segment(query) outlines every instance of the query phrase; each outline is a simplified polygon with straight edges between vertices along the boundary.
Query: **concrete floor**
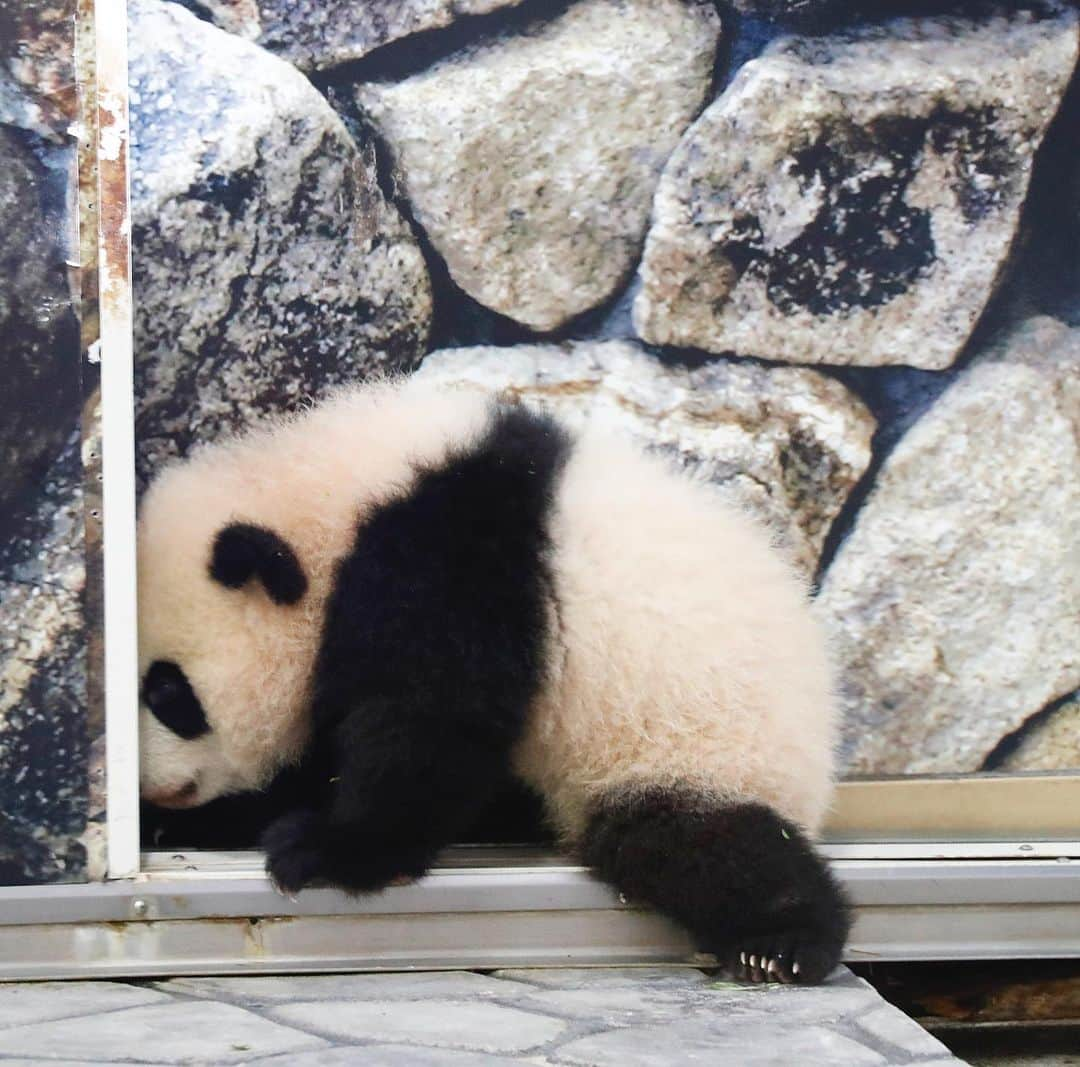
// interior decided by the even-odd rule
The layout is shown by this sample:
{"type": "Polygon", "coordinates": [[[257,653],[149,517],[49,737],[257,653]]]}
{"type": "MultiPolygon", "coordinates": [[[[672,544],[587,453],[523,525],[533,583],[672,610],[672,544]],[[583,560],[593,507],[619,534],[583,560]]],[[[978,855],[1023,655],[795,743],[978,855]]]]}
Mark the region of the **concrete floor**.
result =
{"type": "Polygon", "coordinates": [[[220,978],[183,978],[157,982],[18,983],[0,986],[0,1065],[157,1064],[272,1064],[284,1067],[361,1064],[367,1067],[493,1067],[520,1063],[597,1067],[671,1067],[678,1064],[779,1065],[805,1067],[942,1067],[963,1062],[862,980],[841,968],[821,987],[739,986],[689,968],[584,969],[220,978]]]}

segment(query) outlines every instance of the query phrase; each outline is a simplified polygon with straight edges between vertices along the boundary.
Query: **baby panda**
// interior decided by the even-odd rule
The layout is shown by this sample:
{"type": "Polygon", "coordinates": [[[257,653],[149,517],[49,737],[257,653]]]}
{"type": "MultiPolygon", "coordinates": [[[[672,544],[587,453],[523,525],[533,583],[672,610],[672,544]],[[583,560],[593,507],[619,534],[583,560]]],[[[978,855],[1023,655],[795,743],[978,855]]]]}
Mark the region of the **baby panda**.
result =
{"type": "Polygon", "coordinates": [[[287,893],[319,881],[363,893],[424,873],[510,772],[542,797],[547,817],[566,848],[632,901],[653,907],[687,928],[702,951],[715,953],[739,978],[819,982],[838,962],[850,923],[844,896],[807,838],[819,828],[830,797],[835,720],[826,647],[802,585],[762,530],[709,486],[593,427],[572,434],[550,418],[475,390],[441,388],[413,377],[349,390],[306,412],[201,451],[163,470],[142,501],[138,530],[142,791],[151,803],[178,808],[265,786],[281,770],[301,763],[314,770],[306,804],[274,821],[264,838],[269,876],[287,893]]]}

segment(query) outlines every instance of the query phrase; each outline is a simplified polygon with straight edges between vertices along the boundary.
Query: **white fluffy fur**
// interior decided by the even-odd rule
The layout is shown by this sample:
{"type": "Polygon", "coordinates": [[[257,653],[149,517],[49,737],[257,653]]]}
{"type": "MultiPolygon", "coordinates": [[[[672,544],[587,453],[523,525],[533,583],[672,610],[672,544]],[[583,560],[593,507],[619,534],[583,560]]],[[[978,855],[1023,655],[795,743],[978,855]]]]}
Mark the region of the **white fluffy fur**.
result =
{"type": "Polygon", "coordinates": [[[644,455],[624,441],[589,430],[580,438],[564,476],[553,529],[562,649],[517,756],[518,773],[543,793],[559,829],[572,840],[580,831],[588,799],[601,791],[638,784],[690,784],[721,799],[757,799],[814,832],[820,825],[830,794],[834,732],[833,702],[825,646],[800,581],[752,520],[722,502],[715,490],[672,471],[664,461],[644,455]]]}
{"type": "Polygon", "coordinates": [[[279,768],[297,757],[307,737],[308,688],[336,563],[351,547],[362,510],[411,483],[413,460],[437,462],[449,447],[483,431],[486,409],[484,397],[440,394],[431,388],[403,390],[384,384],[344,394],[309,412],[238,439],[205,449],[163,471],[147,492],[140,510],[138,546],[140,676],[155,659],[180,664],[204,707],[212,732],[190,743],[168,732],[144,707],[140,717],[142,790],[147,797],[165,802],[194,778],[199,789],[183,806],[198,805],[221,794],[265,785],[279,768]],[[240,590],[228,590],[209,578],[210,551],[217,532],[234,520],[270,527],[291,545],[308,577],[309,593],[295,606],[276,606],[255,580],[240,590]]]}
{"type": "MultiPolygon", "coordinates": [[[[579,835],[589,797],[608,789],[646,783],[689,783],[720,798],[762,800],[812,832],[818,828],[829,798],[835,725],[826,650],[800,582],[749,518],[723,504],[716,493],[619,440],[589,429],[579,437],[561,481],[552,528],[558,604],[551,672],[514,759],[517,772],[544,794],[557,827],[570,840],[579,835]]],[[[212,447],[165,472],[146,496],[140,521],[140,657],[143,671],[154,659],[171,659],[184,667],[214,731],[192,743],[174,737],[144,711],[143,783],[146,794],[166,798],[194,778],[199,789],[191,804],[261,783],[299,753],[306,738],[308,686],[335,564],[347,552],[362,511],[410,481],[412,460],[434,460],[482,432],[487,397],[473,390],[444,390],[412,380],[352,391],[301,417],[222,446],[212,447]],[[212,582],[207,571],[211,543],[219,528],[236,519],[269,526],[292,545],[309,577],[310,593],[296,607],[276,607],[256,584],[234,592],[212,582]]]]}

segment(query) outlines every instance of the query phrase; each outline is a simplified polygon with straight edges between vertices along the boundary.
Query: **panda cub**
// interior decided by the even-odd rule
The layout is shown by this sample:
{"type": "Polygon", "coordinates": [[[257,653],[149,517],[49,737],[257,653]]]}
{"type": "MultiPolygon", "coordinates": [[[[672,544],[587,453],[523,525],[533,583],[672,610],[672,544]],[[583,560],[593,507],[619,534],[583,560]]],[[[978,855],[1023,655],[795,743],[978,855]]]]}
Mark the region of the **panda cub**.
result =
{"type": "Polygon", "coordinates": [[[151,803],[180,809],[267,785],[277,772],[301,762],[315,769],[309,803],[271,823],[264,840],[271,879],[288,893],[318,881],[365,893],[423,873],[473,818],[508,771],[537,792],[563,845],[628,897],[670,916],[742,979],[819,982],[837,964],[850,923],[845,899],[807,837],[819,828],[830,797],[835,721],[826,648],[801,584],[761,530],[711,489],[622,440],[588,428],[574,435],[549,418],[474,390],[441,388],[413,378],[345,391],[318,408],[197,453],[165,469],[145,495],[138,521],[142,791],[151,803]]]}

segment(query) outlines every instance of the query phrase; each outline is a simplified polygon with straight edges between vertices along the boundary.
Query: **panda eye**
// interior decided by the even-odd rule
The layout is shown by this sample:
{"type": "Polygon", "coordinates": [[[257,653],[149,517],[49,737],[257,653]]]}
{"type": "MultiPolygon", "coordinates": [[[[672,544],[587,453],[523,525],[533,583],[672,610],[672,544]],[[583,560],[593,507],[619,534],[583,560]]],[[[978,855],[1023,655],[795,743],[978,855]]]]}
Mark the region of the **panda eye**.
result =
{"type": "Polygon", "coordinates": [[[164,661],[155,661],[148,670],[143,680],[142,699],[153,715],[167,728],[185,740],[193,739],[211,730],[203,709],[182,669],[174,663],[164,661]]]}

